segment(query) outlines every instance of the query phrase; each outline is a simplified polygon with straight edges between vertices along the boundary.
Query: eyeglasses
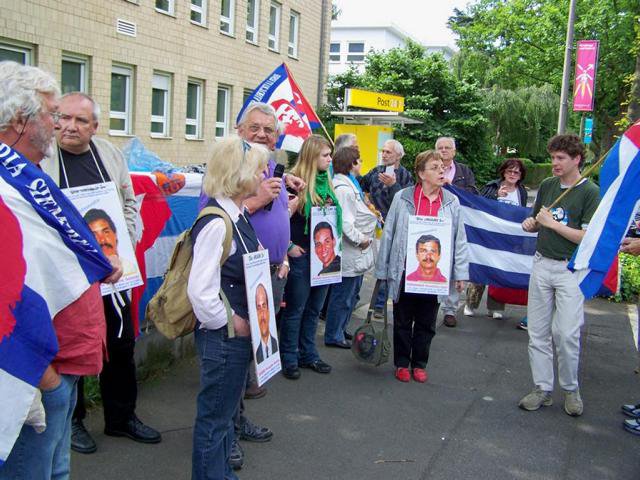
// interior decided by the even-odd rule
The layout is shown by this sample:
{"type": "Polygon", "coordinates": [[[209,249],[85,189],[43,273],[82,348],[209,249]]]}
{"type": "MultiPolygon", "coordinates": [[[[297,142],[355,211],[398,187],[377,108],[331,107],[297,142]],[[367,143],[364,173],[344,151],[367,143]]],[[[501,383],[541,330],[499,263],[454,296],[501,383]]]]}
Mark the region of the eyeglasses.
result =
{"type": "Polygon", "coordinates": [[[55,124],[59,123],[63,115],[61,112],[57,112],[47,112],[45,113],[49,114],[52,118],[55,124]]]}
{"type": "Polygon", "coordinates": [[[511,174],[515,174],[520,175],[521,173],[521,171],[517,169],[508,169],[504,172],[511,174]]]}
{"type": "Polygon", "coordinates": [[[249,131],[253,134],[257,134],[261,131],[266,135],[270,137],[274,135],[276,130],[270,127],[263,127],[259,125],[255,124],[253,124],[248,126],[249,131]]]}

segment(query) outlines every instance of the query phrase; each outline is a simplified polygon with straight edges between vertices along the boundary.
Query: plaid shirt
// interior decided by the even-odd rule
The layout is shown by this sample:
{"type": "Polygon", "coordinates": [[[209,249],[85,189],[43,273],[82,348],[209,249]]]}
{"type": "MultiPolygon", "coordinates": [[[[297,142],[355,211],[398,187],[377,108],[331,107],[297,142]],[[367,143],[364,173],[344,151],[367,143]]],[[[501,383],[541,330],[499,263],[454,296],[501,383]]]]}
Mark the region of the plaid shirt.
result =
{"type": "Polygon", "coordinates": [[[396,193],[404,188],[415,185],[413,176],[406,168],[401,165],[395,171],[396,179],[396,183],[388,188],[379,180],[378,175],[384,172],[386,165],[380,165],[371,170],[364,176],[359,179],[363,191],[369,193],[370,199],[385,219],[391,205],[393,198],[396,193]]]}

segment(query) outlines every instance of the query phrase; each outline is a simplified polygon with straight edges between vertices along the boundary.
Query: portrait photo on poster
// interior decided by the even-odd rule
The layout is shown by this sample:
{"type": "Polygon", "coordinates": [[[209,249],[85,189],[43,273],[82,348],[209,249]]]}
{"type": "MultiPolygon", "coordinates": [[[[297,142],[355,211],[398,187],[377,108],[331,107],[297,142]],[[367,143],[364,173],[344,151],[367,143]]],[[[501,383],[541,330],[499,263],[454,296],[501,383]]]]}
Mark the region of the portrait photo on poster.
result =
{"type": "Polygon", "coordinates": [[[252,345],[252,349],[254,356],[258,385],[262,385],[281,369],[277,331],[270,272],[268,250],[261,250],[243,255],[243,260],[252,345]]]}
{"type": "Polygon", "coordinates": [[[115,184],[110,182],[69,188],[62,190],[82,215],[95,237],[105,256],[117,256],[122,264],[123,274],[121,278],[114,286],[108,285],[101,285],[102,296],[112,293],[114,288],[119,291],[127,290],[143,284],[128,231],[124,215],[115,184]]]}
{"type": "Polygon", "coordinates": [[[337,208],[333,207],[313,207],[311,213],[310,243],[311,259],[311,286],[323,285],[337,283],[341,282],[342,274],[342,264],[341,253],[342,237],[338,234],[337,223],[337,208]]]}
{"type": "Polygon", "coordinates": [[[451,223],[447,218],[414,216],[409,221],[407,245],[405,291],[412,293],[440,294],[447,295],[449,290],[452,247],[451,238],[451,223]]]}

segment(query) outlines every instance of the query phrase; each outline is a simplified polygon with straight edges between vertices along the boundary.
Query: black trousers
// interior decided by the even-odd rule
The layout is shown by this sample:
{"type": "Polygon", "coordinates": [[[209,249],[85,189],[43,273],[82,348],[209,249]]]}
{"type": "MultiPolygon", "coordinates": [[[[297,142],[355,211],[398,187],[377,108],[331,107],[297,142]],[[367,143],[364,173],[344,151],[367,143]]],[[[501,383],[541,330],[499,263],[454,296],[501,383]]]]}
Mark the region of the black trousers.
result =
{"type": "Polygon", "coordinates": [[[436,333],[436,321],[439,305],[437,295],[417,294],[404,292],[404,278],[399,285],[401,290],[399,301],[393,304],[394,312],[393,337],[394,351],[394,366],[405,368],[426,368],[428,361],[431,342],[436,333]]]}
{"type": "MultiPolygon", "coordinates": [[[[135,412],[137,396],[136,368],[134,358],[135,336],[131,314],[130,303],[123,291],[122,296],[126,303],[121,309],[122,320],[118,314],[110,295],[103,297],[107,329],[107,351],[108,357],[105,361],[100,377],[100,387],[103,405],[105,425],[118,427],[131,418],[135,412]]],[[[73,415],[74,419],[84,419],[86,411],[83,389],[83,380],[81,377],[78,386],[78,401],[73,415]]]]}

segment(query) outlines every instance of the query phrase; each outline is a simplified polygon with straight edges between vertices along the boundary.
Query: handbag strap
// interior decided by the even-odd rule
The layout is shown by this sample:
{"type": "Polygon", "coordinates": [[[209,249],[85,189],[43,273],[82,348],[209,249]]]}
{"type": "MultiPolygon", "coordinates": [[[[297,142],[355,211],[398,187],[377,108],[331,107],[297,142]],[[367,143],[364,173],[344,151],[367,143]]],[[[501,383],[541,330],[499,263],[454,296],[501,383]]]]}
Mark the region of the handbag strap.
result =
{"type": "MultiPolygon", "coordinates": [[[[365,324],[371,323],[375,310],[375,305],[378,294],[381,284],[384,280],[377,279],[373,291],[366,319],[365,324]]],[[[388,314],[387,303],[385,300],[383,307],[384,329],[387,330],[388,320],[388,314]]]]}

